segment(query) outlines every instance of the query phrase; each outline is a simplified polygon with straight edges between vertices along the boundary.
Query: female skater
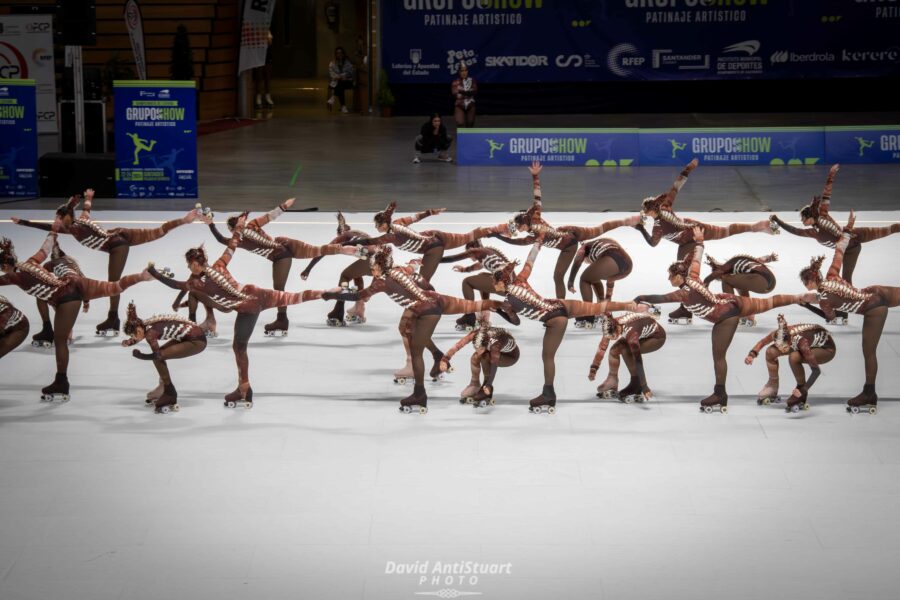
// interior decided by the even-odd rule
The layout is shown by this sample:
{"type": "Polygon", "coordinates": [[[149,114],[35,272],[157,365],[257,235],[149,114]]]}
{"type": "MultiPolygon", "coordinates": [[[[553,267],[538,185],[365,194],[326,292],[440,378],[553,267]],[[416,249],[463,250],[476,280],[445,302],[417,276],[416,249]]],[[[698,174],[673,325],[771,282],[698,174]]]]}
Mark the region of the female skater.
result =
{"type": "Polygon", "coordinates": [[[542,322],[545,326],[542,354],[544,377],[542,393],[530,401],[529,410],[534,413],[541,413],[546,406],[548,413],[555,413],[556,396],[554,388],[555,370],[555,356],[563,338],[569,319],[573,318],[599,315],[606,312],[626,310],[631,311],[646,311],[646,307],[638,306],[632,302],[615,302],[603,300],[598,303],[561,299],[545,299],[536,293],[528,282],[536,258],[541,248],[541,243],[539,239],[534,244],[519,274],[514,273],[516,263],[510,263],[501,271],[494,275],[495,290],[505,295],[509,304],[515,312],[530,319],[542,322]]]}
{"type": "MultiPolygon", "coordinates": [[[[635,226],[651,247],[655,247],[663,237],[678,245],[677,260],[680,261],[692,255],[697,241],[692,234],[696,227],[700,227],[706,240],[718,240],[735,235],[748,232],[763,232],[773,235],[778,231],[768,219],[752,224],[731,224],[726,227],[714,226],[687,218],[683,219],[674,214],[673,206],[677,194],[686,182],[689,175],[699,163],[695,158],[683,169],[667,193],[655,197],[648,197],[643,200],[641,214],[653,220],[652,233],[648,233],[642,222],[635,226]]],[[[692,314],[683,304],[677,309],[668,315],[669,322],[675,324],[691,324],[692,314]]]]}
{"type": "MultiPolygon", "coordinates": [[[[333,309],[327,316],[326,324],[330,326],[344,326],[350,323],[365,323],[365,302],[359,302],[351,309],[347,311],[346,321],[344,311],[345,305],[344,301],[336,301],[333,309]]],[[[358,258],[341,272],[339,279],[339,286],[345,288],[352,281],[357,289],[364,288],[364,276],[372,276],[367,258],[358,258]]],[[[331,240],[328,244],[347,244],[354,245],[359,241],[371,238],[367,233],[358,230],[354,230],[347,224],[343,214],[339,211],[337,215],[338,224],[337,229],[337,236],[331,240]]],[[[306,281],[315,265],[322,260],[323,256],[314,257],[301,274],[301,279],[306,281]]]]}
{"type": "MultiPolygon", "coordinates": [[[[325,292],[321,298],[328,300],[367,300],[379,292],[385,293],[410,315],[408,335],[415,384],[413,394],[401,401],[400,410],[408,413],[416,406],[423,415],[427,410],[427,396],[424,386],[424,365],[423,354],[442,315],[457,314],[490,310],[497,312],[506,319],[517,325],[518,319],[504,303],[491,300],[466,300],[440,294],[422,287],[414,280],[412,266],[394,266],[391,247],[383,246],[369,257],[373,278],[371,285],[363,290],[351,292],[325,292]]],[[[441,356],[436,357],[436,362],[440,360],[441,356]]]]}
{"type": "Polygon", "coordinates": [[[532,206],[526,211],[521,212],[508,223],[509,233],[526,232],[530,235],[518,239],[497,234],[492,236],[512,245],[531,245],[541,236],[543,247],[556,249],[560,251],[553,274],[556,297],[563,300],[566,296],[565,275],[576,256],[579,242],[583,242],[597,237],[616,228],[637,225],[641,217],[635,216],[624,219],[608,221],[596,227],[584,227],[569,225],[552,228],[542,217],[542,193],[539,175],[543,167],[535,160],[529,170],[532,176],[534,200],[532,206]]]}
{"type": "MultiPolygon", "coordinates": [[[[239,238],[238,247],[267,259],[272,263],[273,288],[278,291],[284,291],[293,259],[306,259],[338,254],[365,256],[358,254],[359,249],[349,245],[333,244],[321,246],[314,246],[299,240],[285,237],[272,238],[262,229],[265,225],[279,217],[294,204],[295,198],[289,198],[285,202],[263,215],[247,222],[239,238]]],[[[264,326],[265,334],[269,336],[286,336],[289,325],[286,306],[278,307],[276,320],[264,326]]],[[[224,245],[228,245],[230,239],[221,235],[214,224],[210,222],[209,227],[215,238],[224,245]]],[[[229,231],[233,234],[239,217],[233,216],[226,221],[229,231]]]]}
{"type": "MultiPolygon", "coordinates": [[[[84,194],[84,201],[80,215],[76,219],[73,212],[80,201],[80,196],[74,196],[57,210],[57,214],[63,219],[58,233],[70,234],[81,244],[88,248],[105,252],[109,255],[108,268],[108,281],[114,282],[120,279],[124,270],[130,248],[159,239],[175,228],[192,222],[200,218],[205,221],[204,211],[199,207],[187,213],[184,217],[164,222],[160,227],[148,229],[115,228],[107,230],[91,218],[91,212],[94,189],[87,189],[84,194]]],[[[110,296],[110,306],[107,320],[96,326],[96,334],[100,336],[118,335],[120,327],[120,320],[118,316],[119,295],[110,296]]],[[[13,223],[50,231],[50,225],[13,218],[13,223]]]]}
{"type": "MultiPolygon", "coordinates": [[[[597,300],[610,300],[613,294],[614,282],[628,276],[632,270],[632,260],[625,250],[614,240],[607,238],[598,239],[582,243],[575,255],[569,276],[568,287],[569,292],[575,292],[574,281],[582,262],[586,262],[590,265],[579,278],[579,287],[582,298],[585,302],[591,302],[595,293],[597,300]],[[608,282],[605,291],[603,281],[608,282]]],[[[575,319],[575,328],[593,328],[598,317],[580,317],[575,319]]]]}
{"type": "Polygon", "coordinates": [[[609,372],[607,378],[598,387],[597,398],[617,398],[625,403],[642,402],[651,398],[652,393],[647,383],[642,356],[655,351],[663,346],[666,340],[666,332],[653,317],[645,313],[626,313],[614,318],[609,312],[599,316],[599,325],[602,335],[598,348],[590,368],[588,378],[593,382],[611,340],[616,340],[609,352],[609,372]],[[631,378],[626,387],[617,391],[620,357],[624,359],[631,378]]]}
{"type": "Polygon", "coordinates": [[[20,311],[13,306],[4,296],[0,295],[0,358],[8,354],[22,343],[25,339],[29,331],[29,323],[27,317],[20,311]]]}
{"type": "Polygon", "coordinates": [[[844,253],[851,240],[855,217],[852,210],[847,226],[836,246],[833,260],[824,279],[819,271],[825,256],[812,259],[809,266],[800,272],[800,279],[807,288],[816,292],[819,304],[829,321],[833,320],[838,310],[863,315],[862,346],[865,368],[865,384],[861,393],[848,401],[847,410],[855,414],[862,408],[868,408],[873,415],[877,409],[877,395],[875,391],[875,382],[878,369],[877,350],[889,309],[900,305],[900,287],[875,285],[860,289],[854,287],[840,276],[844,253]]]}
{"type": "MultiPolygon", "coordinates": [[[[54,240],[49,260],[42,265],[44,269],[54,274],[58,279],[62,279],[69,275],[80,277],[84,276],[77,262],[74,258],[65,254],[58,245],[58,240],[54,240]]],[[[37,347],[49,348],[53,346],[54,334],[47,302],[36,298],[37,309],[42,320],[42,330],[32,337],[32,346],[37,347]]],[[[83,312],[89,311],[89,301],[84,301],[83,312]]],[[[68,342],[72,341],[71,331],[68,342]]]]}
{"type": "MultiPolygon", "coordinates": [[[[493,274],[503,269],[510,261],[502,252],[495,248],[482,245],[481,240],[476,240],[467,244],[464,252],[442,258],[441,263],[455,262],[466,259],[474,261],[471,265],[464,267],[457,265],[453,267],[454,272],[469,273],[482,269],[487,270],[465,278],[462,283],[463,297],[468,300],[474,300],[476,290],[480,293],[482,299],[488,299],[491,293],[496,293],[493,284],[493,274]]],[[[461,331],[468,331],[475,328],[477,319],[475,313],[468,313],[456,320],[456,330],[461,331]]]]}
{"type": "Polygon", "coordinates": [[[61,225],[61,217],[57,216],[52,228],[40,249],[30,258],[23,262],[18,262],[12,241],[5,238],[0,238],[0,269],[4,273],[0,278],[0,285],[16,285],[28,294],[45,301],[55,309],[54,326],[54,342],[56,358],[56,375],[53,383],[42,388],[42,401],[69,401],[69,383],[67,377],[69,354],[67,341],[83,302],[98,298],[118,295],[133,285],[151,278],[147,270],[138,274],[128,275],[115,282],[103,282],[71,274],[61,278],[44,269],[41,265],[51,251],[57,235],[56,231],[61,225]]]}
{"type": "MultiPolygon", "coordinates": [[[[776,215],[772,215],[771,219],[786,231],[797,236],[814,238],[821,244],[832,249],[842,236],[842,228],[830,214],[830,202],[834,178],[840,167],[837,163],[831,167],[821,196],[815,197],[811,203],[800,210],[800,217],[805,228],[796,228],[787,224],[776,215]]],[[[863,243],[879,239],[900,231],[900,223],[895,223],[890,226],[877,228],[854,228],[854,233],[844,254],[841,278],[852,285],[852,278],[863,243]]],[[[847,323],[847,313],[843,311],[836,311],[836,318],[829,323],[836,325],[842,325],[847,323]]]]}
{"type": "MultiPolygon", "coordinates": [[[[755,257],[743,254],[734,256],[724,263],[720,263],[710,256],[706,256],[707,263],[712,268],[712,272],[704,279],[703,284],[708,287],[714,280],[721,280],[723,292],[733,294],[736,290],[742,297],[749,297],[750,292],[761,294],[769,293],[775,288],[776,280],[773,272],[765,264],[779,260],[776,253],[761,257],[755,257]]],[[[756,322],[754,314],[740,319],[739,325],[755,326],[756,322]]]]}
{"type": "Polygon", "coordinates": [[[788,356],[789,365],[797,384],[787,401],[786,412],[797,412],[801,409],[807,410],[809,406],[806,401],[809,391],[821,373],[820,365],[833,360],[836,350],[836,345],[830,333],[823,326],[808,324],[788,325],[783,314],[778,314],[778,328],[759,341],[749,352],[744,362],[750,366],[766,344],[771,344],[766,351],[765,356],[768,373],[768,380],[758,395],[757,403],[761,405],[780,401],[778,396],[779,378],[778,357],[788,356]],[[807,380],[803,366],[804,362],[811,367],[810,376],[807,380]]]}
{"type": "Polygon", "coordinates": [[[261,311],[281,306],[292,305],[321,298],[323,292],[309,290],[299,293],[270,290],[252,285],[241,285],[232,276],[227,268],[241,239],[246,220],[246,212],[237,219],[232,235],[224,252],[213,265],[209,266],[205,250],[202,246],[188,250],[185,256],[191,275],[186,281],[177,281],[161,275],[151,266],[149,270],[152,276],[171,288],[195,294],[198,298],[221,312],[235,311],[237,315],[234,328],[233,347],[238,373],[238,387],[224,397],[226,407],[231,408],[238,406],[249,408],[253,407],[253,393],[249,379],[248,343],[261,311]]]}
{"type": "Polygon", "coordinates": [[[515,365],[521,355],[515,339],[507,330],[491,326],[489,319],[481,319],[476,329],[468,333],[455,344],[441,360],[440,367],[441,371],[448,371],[450,359],[470,341],[475,349],[470,360],[471,378],[469,385],[460,393],[460,403],[472,403],[475,407],[482,408],[493,403],[494,380],[499,367],[507,367],[515,365]]]}
{"type": "Polygon", "coordinates": [[[363,245],[378,245],[391,244],[402,250],[423,255],[421,268],[418,273],[429,282],[442,258],[445,250],[461,247],[468,243],[501,231],[507,227],[503,225],[477,228],[465,234],[451,233],[435,230],[424,231],[420,233],[412,230],[408,226],[429,217],[443,212],[447,209],[431,209],[420,212],[413,216],[393,219],[396,203],[392,201],[385,209],[374,216],[375,228],[383,235],[359,242],[363,245]]]}
{"type": "Polygon", "coordinates": [[[131,353],[134,357],[143,360],[152,360],[159,375],[159,386],[147,394],[146,404],[154,406],[156,414],[166,414],[171,410],[178,411],[177,392],[173,385],[167,364],[168,360],[186,358],[200,353],[207,347],[206,335],[197,324],[175,315],[157,315],[145,320],[140,319],[137,314],[135,305],[132,301],[128,306],[124,333],[130,337],[122,342],[123,347],[132,346],[145,339],[151,349],[151,353],[143,353],[136,349],[131,353]],[[168,341],[163,346],[159,346],[159,340],[168,341]]]}
{"type": "Polygon", "coordinates": [[[693,256],[671,264],[668,270],[668,280],[678,291],[662,295],[639,295],[633,301],[653,304],[673,302],[681,302],[690,313],[713,323],[712,336],[712,351],[716,381],[713,394],[700,401],[700,409],[708,413],[717,408],[723,413],[727,412],[727,394],[725,388],[727,373],[727,351],[734,336],[740,318],[765,312],[781,306],[814,300],[814,294],[796,295],[778,295],[762,298],[752,298],[729,294],[713,294],[699,278],[701,258],[703,254],[704,228],[698,224],[691,231],[694,248],[693,256]]]}

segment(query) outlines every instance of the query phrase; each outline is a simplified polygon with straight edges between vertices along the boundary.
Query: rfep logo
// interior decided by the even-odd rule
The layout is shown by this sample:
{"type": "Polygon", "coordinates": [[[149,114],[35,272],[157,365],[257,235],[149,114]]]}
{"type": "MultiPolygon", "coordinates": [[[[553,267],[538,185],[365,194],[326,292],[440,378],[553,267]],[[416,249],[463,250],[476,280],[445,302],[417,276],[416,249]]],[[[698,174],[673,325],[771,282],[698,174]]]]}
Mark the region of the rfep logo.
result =
{"type": "Polygon", "coordinates": [[[609,53],[607,61],[607,65],[610,71],[614,74],[621,77],[627,77],[631,75],[631,69],[642,66],[646,59],[639,55],[638,49],[632,44],[628,43],[623,43],[612,48],[609,53]]]}
{"type": "Polygon", "coordinates": [[[0,78],[15,79],[28,79],[28,66],[25,58],[22,54],[16,47],[9,43],[0,41],[0,78]]]}

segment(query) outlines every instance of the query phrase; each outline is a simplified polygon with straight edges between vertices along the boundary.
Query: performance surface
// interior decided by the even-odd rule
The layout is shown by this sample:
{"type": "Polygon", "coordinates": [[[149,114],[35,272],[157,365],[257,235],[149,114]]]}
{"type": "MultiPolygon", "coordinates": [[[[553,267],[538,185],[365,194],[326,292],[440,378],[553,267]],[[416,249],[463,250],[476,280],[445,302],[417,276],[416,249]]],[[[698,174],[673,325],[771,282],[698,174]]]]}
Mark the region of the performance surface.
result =
{"type": "MultiPolygon", "coordinates": [[[[523,351],[519,363],[496,376],[496,407],[477,411],[456,401],[468,378],[468,348],[459,353],[446,380],[427,384],[429,413],[401,415],[396,408],[412,387],[393,384],[391,374],[404,363],[397,327],[401,309],[383,294],[370,301],[366,325],[330,329],[324,322],[331,303],[312,302],[291,308],[288,338],[265,338],[262,329],[276,312],[262,314],[249,347],[256,406],[252,410],[223,409],[222,396],[237,385],[231,342],[232,315],[218,315],[220,336],[199,356],[169,363],[182,410],[163,416],[144,406],[144,394],[158,382],[152,364],[134,359],[118,338],[95,338],[94,326],[106,317],[107,301],[100,298],[77,322],[69,372],[73,399],[65,405],[39,403],[39,389],[54,377],[53,352],[24,345],[0,361],[0,597],[5,600],[282,599],[387,599],[429,597],[616,599],[776,598],[857,599],[895,598],[899,581],[894,563],[900,551],[900,455],[898,391],[900,384],[900,313],[891,311],[879,349],[879,414],[848,415],[843,403],[862,389],[861,316],[852,316],[847,327],[830,327],[839,349],[810,394],[811,410],[795,416],[754,401],[767,376],[763,359],[745,367],[745,353],[774,327],[777,310],[760,316],[756,328],[739,330],[729,351],[729,414],[704,415],[696,404],[713,389],[709,324],[696,319],[689,328],[666,324],[667,344],[644,359],[654,400],[637,406],[594,398],[598,382],[586,377],[600,334],[570,327],[557,357],[557,415],[530,415],[526,402],[541,391],[541,324],[529,321],[512,330],[523,351]],[[469,561],[494,564],[496,574],[435,577],[436,562],[448,568],[469,561]]],[[[797,274],[813,255],[832,253],[813,241],[786,235],[747,234],[707,244],[707,252],[721,261],[740,251],[758,255],[778,251],[776,293],[802,293],[797,274]]],[[[615,285],[615,299],[671,291],[664,274],[676,251],[667,241],[651,249],[632,228],[612,232],[635,260],[634,273],[615,285]]],[[[151,260],[186,278],[183,252],[202,241],[213,258],[223,249],[201,224],[178,228],[162,240],[132,249],[126,273],[139,271],[151,260]]],[[[857,285],[900,285],[894,262],[900,250],[900,235],[865,244],[854,279],[857,285]]],[[[333,214],[286,215],[269,232],[324,244],[335,234],[333,214]]],[[[11,237],[22,260],[39,248],[43,232],[11,225],[8,217],[47,218],[48,212],[0,210],[0,235],[11,237]]],[[[155,281],[129,288],[122,301],[136,300],[140,316],[169,312],[175,293],[155,281]]],[[[415,227],[456,231],[507,221],[508,213],[446,213],[415,227]]],[[[288,290],[330,288],[351,257],[325,257],[305,283],[293,267],[288,290]]],[[[271,286],[269,262],[239,250],[230,266],[238,282],[271,286]]],[[[78,259],[87,276],[105,279],[107,257],[62,236],[61,247],[78,259]]],[[[107,226],[152,226],[175,213],[95,212],[107,226]]],[[[530,281],[539,292],[551,297],[556,250],[543,250],[530,281]]],[[[28,315],[34,335],[41,325],[32,299],[15,287],[0,291],[28,315]]],[[[591,224],[625,214],[548,213],[549,223],[591,224]]],[[[442,265],[432,282],[440,292],[459,296],[463,276],[442,265]]],[[[685,214],[708,222],[755,221],[764,213],[685,214]]],[[[460,336],[448,315],[438,325],[436,341],[446,351],[460,336]]],[[[899,213],[859,213],[858,226],[897,221],[899,213]]],[[[787,307],[788,322],[820,322],[803,308],[787,307]]],[[[351,225],[372,232],[371,213],[347,215],[351,225]]],[[[528,249],[489,241],[511,256],[523,260],[528,249]]],[[[787,364],[781,363],[781,395],[794,386],[787,364]]]]}

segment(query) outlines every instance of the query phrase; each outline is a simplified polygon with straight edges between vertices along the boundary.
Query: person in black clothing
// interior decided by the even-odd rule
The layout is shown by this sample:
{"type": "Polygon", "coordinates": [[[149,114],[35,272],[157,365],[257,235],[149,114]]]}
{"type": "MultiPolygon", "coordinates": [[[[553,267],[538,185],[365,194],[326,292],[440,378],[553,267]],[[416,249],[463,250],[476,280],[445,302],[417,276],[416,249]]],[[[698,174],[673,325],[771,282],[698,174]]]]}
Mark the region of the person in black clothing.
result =
{"type": "Polygon", "coordinates": [[[428,121],[422,125],[420,132],[415,141],[415,146],[416,154],[412,163],[420,163],[422,152],[431,153],[438,150],[438,160],[445,162],[451,162],[452,158],[446,153],[452,143],[453,139],[447,133],[446,127],[442,123],[442,119],[439,113],[433,113],[428,121]]]}

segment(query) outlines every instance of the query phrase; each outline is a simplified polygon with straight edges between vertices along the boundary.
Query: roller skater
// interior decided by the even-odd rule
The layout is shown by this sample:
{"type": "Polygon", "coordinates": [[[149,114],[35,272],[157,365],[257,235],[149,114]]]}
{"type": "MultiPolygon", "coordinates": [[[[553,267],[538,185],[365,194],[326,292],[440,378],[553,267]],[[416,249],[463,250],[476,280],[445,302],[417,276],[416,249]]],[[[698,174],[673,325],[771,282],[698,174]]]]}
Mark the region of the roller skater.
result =
{"type": "MultiPolygon", "coordinates": [[[[414,269],[409,266],[394,266],[391,248],[385,245],[370,256],[370,266],[373,276],[373,281],[370,286],[357,292],[326,292],[321,296],[327,300],[367,300],[377,293],[383,292],[402,307],[408,318],[407,323],[401,322],[400,329],[404,340],[408,340],[415,383],[414,394],[405,400],[423,407],[427,406],[427,396],[424,390],[425,367],[423,357],[424,350],[431,342],[433,332],[442,315],[492,310],[514,323],[518,322],[517,317],[502,303],[490,300],[470,301],[439,294],[435,291],[421,287],[414,277],[414,269]]],[[[432,351],[436,361],[442,357],[432,351]]],[[[401,410],[410,403],[401,404],[401,410]]]]}
{"type": "Polygon", "coordinates": [[[231,238],[224,252],[211,267],[208,263],[206,253],[203,246],[186,251],[185,258],[191,274],[186,281],[178,281],[164,277],[151,266],[149,270],[150,274],[168,287],[194,294],[205,303],[222,312],[237,312],[232,348],[234,353],[238,372],[238,387],[232,392],[225,396],[225,406],[231,408],[237,406],[252,407],[253,392],[249,380],[249,366],[248,343],[261,311],[281,306],[287,306],[322,298],[322,291],[307,290],[301,293],[291,293],[262,288],[252,285],[242,285],[234,279],[227,268],[241,239],[247,214],[242,214],[237,221],[231,238]]]}
{"type": "MultiPolygon", "coordinates": [[[[635,227],[653,248],[664,238],[678,245],[677,260],[681,261],[692,255],[696,242],[691,232],[697,227],[701,227],[705,240],[717,240],[747,232],[763,232],[772,235],[777,233],[776,225],[764,220],[751,224],[731,224],[726,227],[714,226],[686,218],[682,219],[676,215],[673,209],[675,198],[686,182],[690,174],[699,164],[695,158],[682,171],[665,194],[646,198],[642,201],[641,220],[635,227]],[[643,222],[643,218],[653,219],[652,233],[648,233],[643,222]]],[[[691,324],[693,314],[681,304],[677,309],[668,315],[669,324],[687,325],[691,324]]]]}
{"type": "Polygon", "coordinates": [[[157,414],[166,414],[172,411],[178,411],[177,392],[173,385],[167,364],[168,360],[185,358],[199,354],[206,348],[207,342],[205,334],[197,324],[176,315],[157,315],[145,320],[139,319],[133,302],[128,305],[124,333],[130,337],[122,342],[122,347],[129,347],[146,340],[151,349],[151,353],[143,353],[136,349],[131,353],[136,359],[152,360],[159,376],[159,386],[147,394],[147,405],[153,405],[157,414]],[[166,341],[163,346],[159,346],[159,341],[166,341]]]}
{"type": "Polygon", "coordinates": [[[519,232],[528,232],[527,236],[518,239],[497,234],[492,236],[512,245],[532,245],[539,237],[544,247],[559,250],[560,254],[557,260],[553,275],[556,297],[564,300],[566,296],[565,275],[576,256],[579,242],[590,240],[619,227],[635,226],[640,218],[635,216],[624,219],[608,221],[594,227],[585,227],[570,225],[555,227],[548,224],[542,217],[542,193],[539,175],[542,169],[539,161],[534,161],[529,169],[532,176],[533,190],[533,202],[531,207],[515,216],[507,225],[508,233],[515,235],[519,232]]]}
{"type": "Polygon", "coordinates": [[[20,311],[13,306],[4,296],[0,295],[0,358],[6,355],[16,348],[24,341],[28,334],[29,330],[29,323],[27,317],[20,311]]]}
{"type": "MultiPolygon", "coordinates": [[[[165,222],[160,227],[147,229],[116,228],[108,230],[92,219],[91,213],[94,190],[89,189],[84,192],[83,204],[80,215],[75,218],[75,209],[82,200],[79,196],[72,196],[66,204],[59,207],[56,213],[61,219],[57,233],[70,234],[82,245],[90,249],[105,252],[109,255],[108,268],[108,281],[115,282],[121,278],[126,264],[130,248],[154,241],[164,236],[171,230],[199,219],[205,222],[210,220],[209,215],[199,205],[183,217],[165,222]]],[[[118,317],[119,297],[114,295],[111,299],[107,319],[96,326],[96,336],[117,336],[121,325],[118,317]]],[[[13,218],[14,223],[48,231],[51,229],[51,225],[13,218]]]]}
{"type": "MultiPolygon", "coordinates": [[[[723,292],[733,294],[736,290],[741,296],[749,297],[750,292],[761,294],[769,293],[775,288],[776,279],[774,274],[765,264],[777,261],[777,254],[773,253],[762,257],[755,257],[747,255],[736,255],[722,264],[707,254],[706,259],[713,271],[702,281],[707,288],[715,280],[721,280],[723,292]]],[[[756,323],[755,315],[740,317],[739,326],[755,327],[756,323]]]]}
{"type": "Polygon", "coordinates": [[[616,302],[604,300],[598,303],[561,299],[544,299],[527,283],[537,256],[541,248],[541,242],[539,238],[534,244],[520,272],[516,275],[515,270],[516,263],[510,263],[501,271],[494,274],[494,283],[496,291],[505,295],[509,304],[514,311],[530,319],[544,323],[544,332],[542,356],[544,376],[544,386],[541,394],[530,402],[530,412],[541,412],[541,407],[547,407],[549,413],[555,412],[556,397],[553,385],[555,378],[555,356],[564,336],[569,319],[587,316],[597,316],[603,313],[622,310],[640,311],[647,310],[631,302],[616,302]]]}
{"type": "MultiPolygon", "coordinates": [[[[284,237],[271,238],[263,229],[266,224],[278,218],[293,206],[295,199],[290,197],[282,204],[259,217],[247,221],[241,232],[237,247],[267,259],[272,263],[273,288],[277,291],[284,291],[292,264],[294,259],[320,258],[329,255],[342,254],[352,256],[363,257],[367,254],[364,248],[339,244],[330,244],[316,247],[300,240],[284,237]]],[[[283,337],[287,335],[289,325],[286,306],[278,307],[276,320],[265,326],[265,335],[272,337],[283,337]]],[[[231,239],[222,235],[213,223],[209,223],[210,231],[219,242],[227,246],[231,239]]],[[[227,219],[226,224],[229,231],[233,235],[240,216],[232,216],[227,219]]]]}
{"type": "Polygon", "coordinates": [[[836,245],[833,259],[824,279],[820,271],[824,256],[812,259],[809,266],[800,272],[800,280],[808,290],[815,290],[819,306],[827,320],[834,319],[837,311],[863,315],[862,346],[865,368],[865,383],[862,393],[848,401],[848,410],[854,413],[865,407],[875,414],[877,402],[875,384],[878,368],[877,349],[887,317],[888,309],[900,305],[900,287],[877,285],[859,289],[854,287],[840,276],[844,252],[853,236],[854,214],[851,210],[848,223],[836,245]]]}
{"type": "Polygon", "coordinates": [[[446,372],[449,368],[449,360],[468,343],[472,343],[475,350],[470,360],[471,376],[469,384],[460,394],[460,403],[470,403],[479,409],[493,404],[494,379],[499,368],[512,366],[518,361],[520,354],[515,338],[507,330],[491,326],[488,320],[481,320],[476,330],[468,333],[455,344],[441,360],[440,369],[446,372]]]}
{"type": "MultiPolygon", "coordinates": [[[[618,243],[609,238],[600,238],[582,243],[575,255],[568,281],[568,291],[575,293],[575,278],[582,263],[587,262],[589,266],[582,275],[579,281],[579,286],[582,298],[586,302],[592,302],[596,293],[597,300],[611,300],[615,281],[622,279],[630,274],[633,266],[630,257],[618,243]],[[608,282],[605,291],[603,281],[608,282]]],[[[575,328],[592,329],[596,327],[598,322],[598,317],[580,317],[575,319],[575,328]]]]}
{"type": "MultiPolygon", "coordinates": [[[[474,300],[476,290],[480,293],[482,299],[488,299],[492,293],[496,293],[493,284],[493,273],[498,272],[511,261],[498,249],[488,246],[483,246],[481,240],[476,240],[467,244],[464,252],[442,258],[441,263],[447,263],[467,259],[474,261],[471,265],[465,267],[457,265],[453,266],[454,271],[462,273],[471,273],[482,269],[486,271],[464,278],[462,285],[463,297],[468,300],[474,300]]],[[[473,313],[469,313],[456,320],[456,329],[460,331],[471,331],[477,327],[477,316],[473,313]]]]}
{"type": "Polygon", "coordinates": [[[33,347],[42,348],[53,348],[54,334],[51,322],[50,320],[44,320],[41,331],[34,335],[31,343],[33,347]]]}
{"type": "Polygon", "coordinates": [[[744,362],[750,365],[765,345],[772,343],[765,352],[766,363],[769,374],[768,381],[759,394],[758,404],[769,404],[773,398],[777,399],[779,379],[778,368],[778,357],[788,356],[789,364],[797,385],[787,400],[786,411],[795,413],[809,408],[807,401],[809,391],[821,373],[819,365],[832,361],[836,351],[835,343],[830,333],[824,328],[818,325],[806,324],[788,325],[783,314],[778,314],[778,328],[759,341],[749,352],[744,362]],[[809,364],[811,371],[810,377],[806,379],[803,363],[809,364]]]}
{"type": "MultiPolygon", "coordinates": [[[[344,301],[336,301],[334,309],[327,317],[326,323],[330,326],[344,326],[341,324],[362,324],[366,323],[365,312],[365,303],[359,302],[351,309],[344,313],[344,301]]],[[[358,290],[365,286],[363,276],[372,276],[367,258],[359,258],[348,266],[341,272],[338,284],[341,288],[349,287],[351,281],[358,290]]],[[[354,244],[358,241],[371,238],[367,233],[351,229],[342,213],[338,211],[337,218],[337,236],[331,240],[329,244],[354,244]]],[[[323,257],[314,257],[301,274],[301,280],[307,280],[312,270],[323,257]]]]}
{"type": "Polygon", "coordinates": [[[62,219],[58,216],[40,249],[26,261],[18,262],[12,241],[0,237],[0,285],[16,285],[28,294],[46,302],[55,309],[54,340],[56,359],[56,375],[53,383],[42,390],[42,400],[69,400],[69,386],[67,378],[69,351],[67,342],[83,302],[102,297],[117,295],[141,281],[148,281],[151,276],[146,270],[141,273],[126,276],[115,282],[102,282],[71,274],[59,278],[41,266],[52,250],[62,219]]]}
{"type": "Polygon", "coordinates": [[[588,378],[593,382],[610,342],[615,341],[609,352],[609,372],[607,378],[598,388],[597,397],[602,398],[617,398],[624,403],[641,402],[651,399],[652,393],[647,384],[643,363],[643,355],[657,350],[665,344],[666,332],[653,317],[645,313],[635,313],[631,312],[615,317],[607,312],[599,316],[599,323],[602,336],[597,351],[590,367],[588,378]],[[630,382],[625,388],[616,391],[621,356],[630,374],[630,382]]]}
{"type": "Polygon", "coordinates": [[[693,256],[674,263],[668,269],[669,284],[679,289],[666,295],[641,295],[635,298],[635,302],[659,303],[680,302],[693,314],[713,324],[712,337],[712,353],[716,380],[713,394],[701,401],[700,409],[706,412],[719,408],[726,412],[728,398],[725,388],[727,373],[726,355],[737,328],[740,317],[758,314],[786,305],[814,301],[815,294],[793,295],[777,295],[761,298],[752,298],[731,294],[713,294],[699,278],[701,260],[704,250],[704,229],[699,225],[695,225],[692,232],[695,243],[693,256]]]}

